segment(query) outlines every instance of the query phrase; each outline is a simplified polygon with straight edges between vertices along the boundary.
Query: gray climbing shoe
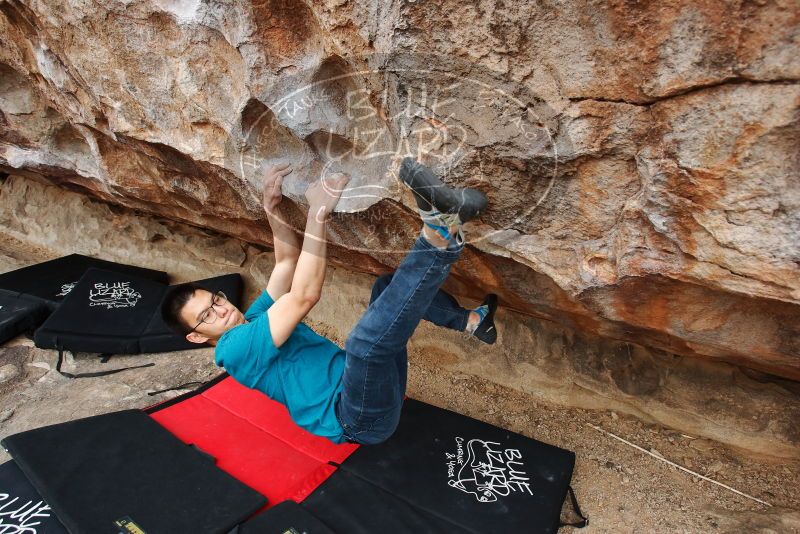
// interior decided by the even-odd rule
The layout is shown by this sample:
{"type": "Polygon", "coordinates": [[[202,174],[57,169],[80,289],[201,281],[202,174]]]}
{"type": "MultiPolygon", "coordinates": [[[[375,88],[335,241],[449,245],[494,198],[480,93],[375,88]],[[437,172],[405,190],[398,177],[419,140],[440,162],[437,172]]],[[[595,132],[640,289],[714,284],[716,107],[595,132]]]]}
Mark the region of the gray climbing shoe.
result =
{"type": "Polygon", "coordinates": [[[412,190],[420,210],[426,212],[435,210],[443,214],[458,214],[459,222],[463,223],[478,217],[488,204],[486,196],[480,191],[470,188],[453,188],[443,183],[430,169],[408,157],[402,160],[399,175],[400,179],[412,190]]]}

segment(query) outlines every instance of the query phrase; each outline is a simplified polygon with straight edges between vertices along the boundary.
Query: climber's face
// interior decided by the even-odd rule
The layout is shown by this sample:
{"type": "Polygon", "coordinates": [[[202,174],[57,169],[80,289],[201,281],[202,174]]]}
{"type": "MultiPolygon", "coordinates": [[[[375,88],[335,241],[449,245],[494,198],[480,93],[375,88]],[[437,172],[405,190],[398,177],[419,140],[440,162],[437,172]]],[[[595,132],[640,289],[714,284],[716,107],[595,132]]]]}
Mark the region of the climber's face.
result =
{"type": "Polygon", "coordinates": [[[235,306],[221,292],[213,293],[202,289],[194,291],[192,296],[181,309],[181,317],[185,324],[189,325],[194,328],[186,337],[190,342],[215,344],[217,339],[230,329],[246,322],[240,310],[235,306]]]}

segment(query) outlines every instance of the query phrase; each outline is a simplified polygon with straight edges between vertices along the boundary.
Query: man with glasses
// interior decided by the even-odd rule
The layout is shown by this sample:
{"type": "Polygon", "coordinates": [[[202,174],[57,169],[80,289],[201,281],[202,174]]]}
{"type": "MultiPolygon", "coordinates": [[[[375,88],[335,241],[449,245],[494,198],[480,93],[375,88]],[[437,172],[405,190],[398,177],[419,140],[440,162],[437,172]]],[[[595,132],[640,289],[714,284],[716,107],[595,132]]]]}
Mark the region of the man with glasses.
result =
{"type": "Polygon", "coordinates": [[[366,444],[378,443],[390,437],[397,425],[405,393],[408,359],[405,345],[422,318],[446,327],[467,332],[488,344],[497,339],[493,318],[497,300],[490,294],[481,306],[472,310],[460,307],[453,298],[439,289],[464,246],[461,224],[478,216],[487,204],[486,197],[477,190],[449,188],[426,167],[407,157],[400,167],[400,177],[414,194],[423,224],[421,235],[393,275],[380,277],[373,288],[370,305],[348,337],[343,350],[301,322],[320,298],[326,270],[326,224],[350,178],[342,174],[333,174],[310,185],[305,195],[310,206],[302,245],[281,214],[281,180],[293,170],[288,164],[270,167],[264,181],[263,205],[274,236],[275,267],[265,290],[243,315],[221,292],[213,294],[194,284],[175,287],[162,304],[163,319],[192,342],[216,345],[215,362],[241,384],[260,391],[286,406],[293,420],[304,429],[338,443],[348,441],[366,444]]]}
{"type": "Polygon", "coordinates": [[[202,324],[212,324],[217,320],[218,316],[214,307],[221,308],[228,302],[225,293],[221,291],[217,291],[212,295],[209,307],[199,316],[199,320],[196,326],[191,329],[189,333],[193,332],[202,324]]]}

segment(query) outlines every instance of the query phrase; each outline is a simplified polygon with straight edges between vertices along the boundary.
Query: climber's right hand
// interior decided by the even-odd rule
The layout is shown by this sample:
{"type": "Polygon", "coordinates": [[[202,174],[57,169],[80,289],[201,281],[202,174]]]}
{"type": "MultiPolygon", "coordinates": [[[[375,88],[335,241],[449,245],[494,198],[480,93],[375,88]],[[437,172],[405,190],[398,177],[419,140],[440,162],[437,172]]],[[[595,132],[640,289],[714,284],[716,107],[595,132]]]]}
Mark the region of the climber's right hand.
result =
{"type": "Polygon", "coordinates": [[[311,184],[306,191],[305,196],[309,203],[310,211],[321,221],[325,219],[335,208],[344,190],[350,179],[348,175],[341,173],[332,173],[334,174],[324,176],[319,180],[311,184]]]}

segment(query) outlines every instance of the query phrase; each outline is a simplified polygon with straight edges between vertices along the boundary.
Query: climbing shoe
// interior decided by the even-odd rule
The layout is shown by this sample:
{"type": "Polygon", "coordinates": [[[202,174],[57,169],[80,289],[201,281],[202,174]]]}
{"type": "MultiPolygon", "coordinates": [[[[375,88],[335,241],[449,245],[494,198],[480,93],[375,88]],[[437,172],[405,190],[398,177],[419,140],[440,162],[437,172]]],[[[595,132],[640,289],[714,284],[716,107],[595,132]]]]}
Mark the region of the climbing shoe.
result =
{"type": "Polygon", "coordinates": [[[480,340],[488,344],[492,344],[496,342],[497,337],[497,333],[494,321],[494,317],[498,302],[497,294],[490,294],[486,296],[479,309],[485,306],[487,311],[471,334],[480,340]]]}
{"type": "Polygon", "coordinates": [[[454,188],[445,184],[427,167],[417,162],[413,158],[405,157],[400,165],[399,178],[413,191],[420,212],[438,212],[443,215],[457,215],[457,221],[451,220],[447,222],[463,223],[478,217],[486,207],[488,202],[486,197],[482,192],[471,188],[454,188]]]}

